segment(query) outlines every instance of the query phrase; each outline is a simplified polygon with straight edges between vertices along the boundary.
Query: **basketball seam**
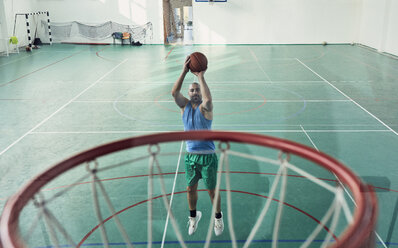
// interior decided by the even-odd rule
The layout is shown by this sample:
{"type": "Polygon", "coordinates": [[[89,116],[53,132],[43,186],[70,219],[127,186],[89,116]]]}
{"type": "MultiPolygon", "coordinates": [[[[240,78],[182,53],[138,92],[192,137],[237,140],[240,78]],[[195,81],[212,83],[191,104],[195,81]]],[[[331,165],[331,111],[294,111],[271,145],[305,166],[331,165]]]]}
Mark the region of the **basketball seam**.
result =
{"type": "Polygon", "coordinates": [[[194,56],[196,61],[199,68],[195,68],[195,71],[201,71],[198,69],[203,67],[202,66],[198,57],[197,54],[193,54],[193,56],[194,56]]]}

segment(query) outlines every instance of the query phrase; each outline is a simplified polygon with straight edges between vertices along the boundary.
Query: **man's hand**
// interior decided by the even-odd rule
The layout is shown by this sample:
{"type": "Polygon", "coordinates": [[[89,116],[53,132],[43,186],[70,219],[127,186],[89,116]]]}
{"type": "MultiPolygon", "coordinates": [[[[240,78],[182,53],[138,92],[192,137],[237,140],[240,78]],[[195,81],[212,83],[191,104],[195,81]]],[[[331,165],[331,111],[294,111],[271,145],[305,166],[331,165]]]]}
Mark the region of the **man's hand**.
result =
{"type": "Polygon", "coordinates": [[[183,66],[183,72],[187,73],[188,71],[189,73],[189,66],[190,60],[190,56],[187,56],[185,62],[183,66]]]}
{"type": "Polygon", "coordinates": [[[205,72],[207,71],[205,69],[204,71],[196,72],[191,72],[198,77],[203,77],[205,72]]]}

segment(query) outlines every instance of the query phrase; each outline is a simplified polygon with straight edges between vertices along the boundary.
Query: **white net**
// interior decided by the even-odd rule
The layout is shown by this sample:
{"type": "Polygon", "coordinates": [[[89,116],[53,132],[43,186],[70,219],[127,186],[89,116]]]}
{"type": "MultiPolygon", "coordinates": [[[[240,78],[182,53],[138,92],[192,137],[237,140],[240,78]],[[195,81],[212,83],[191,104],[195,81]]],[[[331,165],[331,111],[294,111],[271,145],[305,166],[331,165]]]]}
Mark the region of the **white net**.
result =
{"type": "MultiPolygon", "coordinates": [[[[184,179],[177,180],[177,176],[184,173],[179,169],[184,154],[182,141],[137,147],[97,157],[66,171],[51,181],[35,195],[22,211],[19,220],[19,227],[23,242],[30,247],[49,246],[54,247],[96,245],[111,247],[115,245],[131,247],[138,245],[161,247],[172,244],[184,247],[201,244],[205,247],[217,247],[220,241],[213,234],[215,206],[207,214],[211,219],[201,221],[202,229],[195,234],[202,238],[201,242],[190,239],[183,223],[187,220],[187,199],[173,199],[186,193],[184,179]],[[130,211],[135,206],[137,212],[130,211]],[[82,238],[82,232],[88,233],[82,238]],[[171,227],[167,227],[170,220],[171,227]]],[[[333,173],[308,161],[303,162],[302,157],[279,151],[279,156],[271,148],[227,142],[220,142],[216,151],[219,160],[214,203],[222,196],[224,217],[226,225],[220,246],[249,247],[254,244],[272,243],[272,247],[291,245],[303,248],[332,246],[354,221],[353,216],[356,207],[344,190],[344,185],[337,179],[332,179],[333,173]],[[246,198],[235,197],[239,193],[256,196],[260,199],[250,204],[246,198]],[[304,227],[305,217],[310,217],[311,224],[304,227]],[[292,164],[292,161],[300,162],[298,166],[292,164]],[[296,209],[302,216],[292,213],[296,209]],[[318,212],[314,216],[306,212],[318,212]],[[249,177],[242,180],[242,174],[249,177]],[[299,209],[295,204],[303,204],[299,209]]]]}
{"type": "MultiPolygon", "coordinates": [[[[74,21],[72,22],[66,22],[62,23],[56,22],[51,22],[52,37],[54,42],[102,42],[113,42],[112,34],[116,32],[128,32],[131,34],[134,41],[138,41],[144,44],[152,43],[153,35],[152,23],[149,22],[143,25],[126,25],[110,21],[99,24],[87,24],[74,21]]],[[[48,35],[48,26],[46,22],[42,20],[41,25],[44,31],[41,35],[46,39],[48,35]]]]}

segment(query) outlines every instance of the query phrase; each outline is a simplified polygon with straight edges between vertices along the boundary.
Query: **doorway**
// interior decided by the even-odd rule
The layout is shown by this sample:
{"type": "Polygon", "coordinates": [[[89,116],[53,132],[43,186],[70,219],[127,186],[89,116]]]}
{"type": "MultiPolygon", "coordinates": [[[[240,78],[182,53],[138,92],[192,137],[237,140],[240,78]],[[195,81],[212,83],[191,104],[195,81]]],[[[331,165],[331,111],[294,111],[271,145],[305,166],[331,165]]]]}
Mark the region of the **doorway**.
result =
{"type": "Polygon", "coordinates": [[[193,44],[193,11],[192,4],[191,0],[180,1],[170,0],[163,0],[164,37],[164,44],[179,44],[184,45],[189,44],[193,44]]]}
{"type": "Polygon", "coordinates": [[[192,44],[193,42],[193,38],[192,31],[193,27],[192,12],[192,6],[183,6],[180,8],[176,8],[174,9],[176,21],[176,29],[177,43],[188,44],[192,44]]]}

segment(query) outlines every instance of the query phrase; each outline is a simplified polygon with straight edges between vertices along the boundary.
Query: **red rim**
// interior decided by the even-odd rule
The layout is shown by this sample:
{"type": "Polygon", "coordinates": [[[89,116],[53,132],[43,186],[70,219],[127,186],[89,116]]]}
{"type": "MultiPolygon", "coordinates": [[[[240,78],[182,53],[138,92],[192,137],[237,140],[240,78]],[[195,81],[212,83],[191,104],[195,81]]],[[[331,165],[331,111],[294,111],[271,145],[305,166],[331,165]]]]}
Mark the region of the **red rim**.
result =
{"type": "Polygon", "coordinates": [[[0,228],[1,244],[5,247],[24,247],[23,242],[19,239],[18,232],[18,223],[19,213],[32,196],[40,190],[47,183],[64,172],[73,168],[85,162],[90,161],[100,156],[126,149],[145,145],[177,141],[190,140],[210,140],[230,142],[244,143],[268,147],[276,149],[302,157],[315,163],[334,173],[351,191],[354,197],[357,207],[354,213],[354,221],[345,231],[343,235],[330,247],[360,247],[367,244],[372,240],[373,232],[376,223],[377,213],[377,202],[375,194],[371,187],[362,183],[360,179],[349,169],[338,161],[330,156],[303,145],[290,141],[268,136],[247,133],[220,131],[192,131],[188,132],[171,132],[141,136],[122,140],[102,145],[78,154],[53,166],[26,184],[22,189],[9,199],[4,208],[0,222],[0,228]]]}

